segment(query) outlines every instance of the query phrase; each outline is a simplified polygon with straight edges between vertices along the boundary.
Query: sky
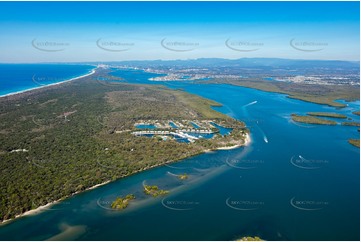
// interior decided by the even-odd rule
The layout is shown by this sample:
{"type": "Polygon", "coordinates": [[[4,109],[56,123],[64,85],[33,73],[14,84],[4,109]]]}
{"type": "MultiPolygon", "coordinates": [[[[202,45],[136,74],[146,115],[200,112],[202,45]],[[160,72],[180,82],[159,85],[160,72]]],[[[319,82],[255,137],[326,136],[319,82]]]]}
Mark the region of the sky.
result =
{"type": "Polygon", "coordinates": [[[360,43],[360,2],[0,2],[0,63],[68,62],[112,61],[133,60],[162,60],[208,58],[225,58],[230,59],[259,57],[274,58],[340,60],[359,61],[360,43]]]}

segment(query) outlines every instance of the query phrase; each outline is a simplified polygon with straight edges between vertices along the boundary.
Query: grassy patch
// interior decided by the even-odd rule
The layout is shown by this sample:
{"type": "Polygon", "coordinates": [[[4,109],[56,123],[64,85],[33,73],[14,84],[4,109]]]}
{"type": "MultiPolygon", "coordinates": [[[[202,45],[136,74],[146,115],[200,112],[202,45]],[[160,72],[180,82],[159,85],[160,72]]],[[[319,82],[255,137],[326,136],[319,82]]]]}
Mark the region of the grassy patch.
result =
{"type": "Polygon", "coordinates": [[[359,128],[360,124],[359,122],[342,122],[342,125],[347,126],[358,126],[359,128]]]}
{"type": "Polygon", "coordinates": [[[330,120],[321,119],[316,117],[309,116],[305,116],[294,114],[291,115],[293,121],[298,122],[311,124],[328,125],[336,125],[337,123],[337,122],[330,120]]]}
{"type": "Polygon", "coordinates": [[[309,112],[306,114],[312,116],[327,117],[335,118],[346,119],[347,117],[347,116],[340,114],[336,113],[322,112],[309,112]]]}
{"type": "Polygon", "coordinates": [[[232,79],[214,79],[208,82],[211,83],[221,83],[247,87],[259,90],[270,92],[274,92],[278,93],[287,94],[289,98],[291,98],[305,101],[320,104],[324,104],[335,107],[344,107],[347,106],[334,100],[343,100],[350,101],[359,100],[360,94],[359,87],[350,86],[342,85],[314,85],[295,83],[275,81],[265,81],[261,79],[240,79],[236,80],[232,79]]]}

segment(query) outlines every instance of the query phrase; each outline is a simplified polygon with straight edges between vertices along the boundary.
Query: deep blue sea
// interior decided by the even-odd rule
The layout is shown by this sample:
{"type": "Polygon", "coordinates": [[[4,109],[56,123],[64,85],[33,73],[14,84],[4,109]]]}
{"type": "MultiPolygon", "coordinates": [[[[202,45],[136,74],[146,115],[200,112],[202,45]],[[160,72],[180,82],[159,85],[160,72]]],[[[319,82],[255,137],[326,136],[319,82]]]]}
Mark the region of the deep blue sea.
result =
{"type": "Polygon", "coordinates": [[[5,240],[44,240],[48,239],[65,240],[234,240],[243,236],[258,236],[265,240],[359,240],[360,228],[360,150],[346,142],[350,138],[359,138],[358,127],[311,125],[295,123],[289,118],[292,113],[303,114],[307,112],[335,112],[344,114],[358,122],[360,117],[351,113],[360,109],[360,101],[347,103],[347,107],[341,109],[290,99],[284,95],[259,91],[247,88],[228,85],[207,85],[190,82],[151,82],[147,79],[156,75],[139,71],[118,70],[114,74],[132,83],[163,84],[171,88],[178,89],[217,101],[223,105],[214,109],[244,122],[250,129],[252,142],[248,146],[231,150],[210,152],[134,175],[77,195],[46,209],[39,214],[20,218],[11,223],[0,226],[0,239],[5,240]],[[122,196],[134,193],[137,199],[124,211],[115,211],[110,208],[111,202],[118,196],[122,196]],[[170,190],[170,194],[164,197],[148,198],[142,192],[144,184],[157,185],[162,189],[170,190]],[[177,176],[186,173],[190,176],[188,180],[180,180],[177,176]]]}
{"type": "Polygon", "coordinates": [[[57,64],[0,64],[0,96],[33,88],[37,88],[46,85],[60,82],[76,77],[89,73],[95,66],[85,65],[57,64]]]}

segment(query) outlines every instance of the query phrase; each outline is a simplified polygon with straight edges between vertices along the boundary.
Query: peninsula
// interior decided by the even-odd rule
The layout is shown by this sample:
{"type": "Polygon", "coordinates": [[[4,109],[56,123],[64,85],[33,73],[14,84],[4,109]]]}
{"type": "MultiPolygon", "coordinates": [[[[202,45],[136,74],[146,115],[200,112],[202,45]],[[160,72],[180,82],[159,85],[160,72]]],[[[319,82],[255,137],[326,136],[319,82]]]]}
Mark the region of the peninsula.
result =
{"type": "MultiPolygon", "coordinates": [[[[0,121],[1,125],[0,140],[0,166],[2,173],[0,177],[0,196],[3,200],[0,206],[0,220],[5,221],[16,217],[38,208],[66,198],[95,186],[168,163],[173,162],[211,150],[246,145],[249,140],[249,132],[243,123],[213,110],[210,106],[221,106],[221,104],[178,90],[171,90],[163,86],[133,85],[112,76],[107,69],[98,68],[90,75],[67,82],[0,98],[0,121]],[[179,127],[179,134],[191,137],[192,142],[179,142],[183,140],[171,137],[165,138],[162,134],[151,137],[133,135],[142,129],[136,127],[137,123],[152,120],[159,124],[169,125],[169,121],[179,125],[194,125],[188,134],[190,127],[179,127]],[[207,138],[200,130],[209,129],[213,136],[207,138]],[[219,128],[227,130],[226,134],[220,133],[219,128]],[[109,84],[104,81],[109,79],[115,80],[109,84]]],[[[124,207],[129,199],[118,199],[114,207],[124,207]]]]}

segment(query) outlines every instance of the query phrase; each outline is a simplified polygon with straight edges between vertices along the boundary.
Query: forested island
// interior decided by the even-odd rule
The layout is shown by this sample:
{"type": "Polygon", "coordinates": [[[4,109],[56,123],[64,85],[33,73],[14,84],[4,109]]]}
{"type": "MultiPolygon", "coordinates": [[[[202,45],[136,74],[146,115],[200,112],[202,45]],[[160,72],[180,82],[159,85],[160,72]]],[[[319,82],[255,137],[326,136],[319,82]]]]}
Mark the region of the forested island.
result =
{"type": "Polygon", "coordinates": [[[257,78],[231,78],[230,79],[224,78],[220,79],[216,78],[207,82],[210,83],[221,83],[252,88],[264,91],[278,93],[286,94],[290,98],[296,99],[309,102],[320,104],[325,104],[334,107],[345,107],[346,105],[337,101],[338,100],[344,100],[348,101],[359,100],[360,94],[359,88],[349,85],[327,85],[315,84],[311,85],[303,83],[297,83],[274,81],[268,81],[261,78],[257,78]]]}
{"type": "MultiPolygon", "coordinates": [[[[296,122],[309,124],[326,125],[335,125],[339,124],[335,121],[321,118],[318,117],[325,117],[339,119],[347,119],[347,116],[340,114],[335,113],[315,112],[308,112],[307,115],[303,115],[291,114],[291,116],[292,120],[296,122]]],[[[340,124],[344,126],[354,126],[359,127],[361,123],[357,122],[341,122],[340,124]]],[[[348,142],[349,143],[354,146],[359,147],[360,147],[360,140],[358,139],[349,139],[348,142]]],[[[355,112],[352,113],[355,114],[355,112]]]]}
{"type": "Polygon", "coordinates": [[[150,195],[154,197],[163,196],[168,194],[169,192],[170,191],[159,189],[159,187],[155,185],[151,186],[152,185],[144,185],[144,193],[148,195],[150,195]]]}
{"type": "Polygon", "coordinates": [[[221,106],[217,103],[179,90],[175,91],[161,86],[133,85],[122,82],[109,84],[101,80],[109,79],[110,73],[104,69],[97,69],[96,73],[87,77],[63,84],[30,91],[20,94],[0,98],[0,208],[0,220],[7,220],[43,205],[63,199],[102,183],[112,181],[148,169],[171,162],[173,162],[211,150],[225,147],[245,145],[248,138],[248,132],[243,123],[213,110],[210,106],[221,106]],[[199,139],[191,143],[183,143],[170,139],[166,140],[144,137],[136,137],[131,133],[136,130],[134,125],[141,120],[187,120],[213,120],[218,124],[232,129],[229,135],[216,135],[211,139],[199,139]]]}
{"type": "Polygon", "coordinates": [[[332,120],[330,120],[322,119],[317,117],[305,115],[302,115],[292,114],[291,117],[293,121],[304,123],[313,124],[331,125],[335,125],[338,123],[332,120]]]}
{"type": "Polygon", "coordinates": [[[335,118],[346,119],[347,117],[347,116],[340,114],[336,113],[324,112],[308,112],[307,115],[313,116],[326,117],[335,118]]]}
{"type": "Polygon", "coordinates": [[[125,209],[129,204],[130,201],[135,199],[135,196],[132,194],[128,194],[127,196],[123,197],[117,197],[115,201],[113,203],[112,201],[111,207],[112,209],[121,210],[125,209]]]}

